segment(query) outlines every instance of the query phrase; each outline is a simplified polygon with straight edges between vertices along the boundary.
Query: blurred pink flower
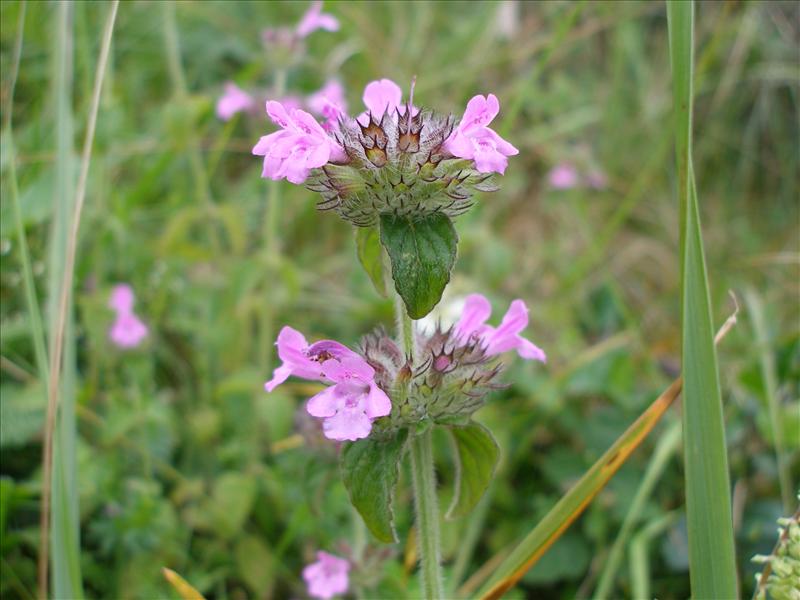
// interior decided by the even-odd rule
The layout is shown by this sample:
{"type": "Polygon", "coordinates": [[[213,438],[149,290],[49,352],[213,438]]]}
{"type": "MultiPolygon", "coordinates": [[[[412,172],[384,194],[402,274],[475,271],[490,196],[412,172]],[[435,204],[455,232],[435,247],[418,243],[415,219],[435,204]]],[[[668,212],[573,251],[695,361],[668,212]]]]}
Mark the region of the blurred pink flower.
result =
{"type": "Polygon", "coordinates": [[[303,335],[290,327],[284,326],[279,334],[277,342],[279,356],[284,363],[274,371],[272,379],[265,384],[265,389],[270,392],[292,375],[307,379],[334,384],[309,399],[306,412],[315,417],[323,418],[323,431],[327,438],[340,441],[361,439],[369,435],[373,419],[387,415],[391,412],[391,401],[374,381],[375,371],[361,356],[339,343],[331,340],[323,340],[309,345],[303,335]]]}
{"type": "Polygon", "coordinates": [[[575,187],[579,184],[579,179],[577,171],[571,163],[563,162],[555,166],[549,173],[548,177],[550,185],[555,189],[570,189],[575,187]]]}
{"type": "Polygon", "coordinates": [[[340,117],[346,116],[347,106],[343,87],[340,82],[334,79],[329,81],[318,91],[308,97],[307,104],[310,110],[326,119],[323,128],[329,131],[334,128],[340,117]]]}
{"type": "Polygon", "coordinates": [[[148,334],[148,327],[132,312],[135,299],[134,292],[129,284],[118,284],[112,290],[108,304],[117,314],[116,318],[109,331],[109,339],[118,347],[126,349],[138,346],[148,334]]]}
{"type": "Polygon", "coordinates": [[[269,100],[266,104],[267,112],[273,122],[280,126],[281,130],[262,137],[252,150],[253,155],[265,156],[262,177],[277,180],[284,178],[293,183],[300,184],[304,182],[313,168],[321,167],[330,161],[342,161],[346,159],[344,151],[325,131],[312,115],[300,109],[287,110],[281,103],[269,100]]]}
{"type": "Polygon", "coordinates": [[[224,93],[218,100],[216,106],[216,113],[219,118],[224,121],[230,120],[236,113],[253,109],[255,106],[255,102],[253,98],[243,90],[231,82],[227,82],[224,87],[224,93]]]}
{"type": "Polygon", "coordinates": [[[296,29],[296,33],[300,38],[304,38],[314,31],[321,29],[329,31],[337,31],[339,28],[339,22],[333,15],[326,13],[322,13],[322,1],[314,1],[301,19],[296,29]]]}
{"type": "Polygon", "coordinates": [[[316,598],[329,599],[336,595],[345,593],[349,586],[349,580],[348,573],[351,566],[347,560],[322,551],[317,551],[317,561],[306,566],[303,570],[302,575],[307,584],[309,595],[316,598]]]}
{"type": "Polygon", "coordinates": [[[126,284],[117,284],[112,290],[108,305],[111,308],[117,312],[128,313],[132,311],[135,299],[134,293],[130,285],[126,284]]]}
{"type": "Polygon", "coordinates": [[[477,94],[468,103],[466,109],[458,126],[445,142],[445,149],[456,157],[473,160],[478,171],[484,173],[496,172],[503,174],[507,166],[507,157],[519,154],[518,150],[487,126],[499,112],[499,102],[495,95],[489,93],[488,98],[477,94]]]}
{"type": "Polygon", "coordinates": [[[119,347],[125,349],[136,347],[148,336],[148,328],[133,312],[121,312],[117,316],[109,332],[109,337],[112,342],[119,347]]]}
{"type": "Polygon", "coordinates": [[[501,324],[497,328],[484,324],[491,314],[491,306],[487,298],[480,294],[472,294],[466,298],[464,309],[461,318],[454,327],[455,334],[464,344],[473,339],[479,341],[484,347],[487,355],[493,355],[500,354],[513,349],[524,359],[535,360],[546,362],[545,353],[533,343],[518,334],[528,326],[528,310],[524,302],[518,299],[513,301],[503,318],[501,324]]]}

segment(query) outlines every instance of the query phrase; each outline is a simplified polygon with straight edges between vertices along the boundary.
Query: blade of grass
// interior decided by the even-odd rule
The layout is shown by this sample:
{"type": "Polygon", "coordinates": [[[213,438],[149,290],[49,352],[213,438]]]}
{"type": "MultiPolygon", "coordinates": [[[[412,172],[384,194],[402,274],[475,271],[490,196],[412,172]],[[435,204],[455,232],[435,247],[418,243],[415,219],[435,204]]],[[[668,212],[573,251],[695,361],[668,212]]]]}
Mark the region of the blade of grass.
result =
{"type": "MultiPolygon", "coordinates": [[[[680,393],[684,378],[678,377],[645,411],[558,502],[500,565],[478,594],[484,600],[500,598],[504,593],[513,587],[580,515],[653,428],[680,393]]],[[[735,310],[721,326],[714,339],[715,344],[720,342],[737,321],[738,305],[735,310]]]]}
{"type": "MultiPolygon", "coordinates": [[[[64,469],[74,475],[75,455],[70,451],[75,448],[69,433],[74,430],[70,407],[74,401],[74,392],[64,381],[61,385],[63,399],[57,430],[55,408],[52,422],[45,422],[43,445],[43,474],[41,486],[40,543],[38,562],[38,593],[41,598],[48,598],[48,568],[52,565],[52,596],[82,597],[80,572],[73,569],[79,562],[73,559],[80,549],[70,543],[77,541],[78,524],[70,519],[78,510],[72,510],[71,502],[75,500],[75,495],[64,495],[64,469]],[[54,465],[54,444],[59,456],[54,465]],[[51,502],[51,493],[56,499],[51,502]]],[[[57,5],[57,26],[53,50],[53,97],[55,101],[55,129],[56,145],[55,178],[56,184],[49,251],[49,265],[47,311],[50,360],[52,360],[56,326],[59,291],[63,284],[64,262],[64,249],[68,233],[73,184],[73,121],[71,104],[73,56],[72,49],[72,11],[74,7],[67,3],[57,5]]],[[[48,405],[54,375],[48,363],[48,405]]],[[[65,372],[71,372],[75,365],[64,360],[65,372]]],[[[68,337],[68,347],[75,341],[68,337]]]]}
{"type": "Polygon", "coordinates": [[[776,370],[774,356],[769,343],[763,307],[760,296],[754,289],[747,289],[745,293],[745,299],[753,328],[763,381],[765,401],[768,409],[778,470],[779,482],[784,513],[790,513],[792,506],[792,493],[793,487],[791,474],[785,451],[784,433],[780,418],[780,402],[777,391],[776,370]]]}
{"type": "Polygon", "coordinates": [[[205,600],[201,593],[198,591],[182,577],[174,571],[165,567],[161,569],[165,578],[176,591],[183,600],[205,600]]]}
{"type": "MultiPolygon", "coordinates": [[[[85,196],[91,153],[100,98],[118,4],[115,0],[110,7],[103,34],[82,156],[80,173],[71,208],[67,195],[72,186],[60,186],[59,191],[64,194],[56,212],[52,267],[62,267],[51,273],[52,292],[58,289],[58,299],[51,314],[51,337],[48,390],[48,401],[44,437],[43,471],[40,524],[39,591],[42,598],[47,597],[48,569],[48,550],[51,510],[52,520],[54,587],[53,596],[79,598],[83,596],[80,572],[79,522],[75,465],[74,338],[71,317],[71,296],[80,219],[85,196]],[[59,414],[59,396],[63,396],[61,410],[59,414]],[[59,426],[56,432],[57,417],[59,426]]],[[[68,181],[71,175],[71,118],[69,105],[71,57],[71,39],[69,27],[69,4],[59,4],[59,58],[63,63],[56,86],[58,100],[57,119],[59,146],[57,165],[60,183],[68,181]]]]}
{"type": "Polygon", "coordinates": [[[681,441],[680,434],[680,424],[677,420],[663,433],[657,445],[646,470],[643,478],[631,503],[619,532],[609,553],[593,597],[599,600],[613,597],[613,587],[616,574],[622,561],[624,548],[644,508],[646,502],[660,478],[665,468],[677,450],[681,441]]]}
{"type": "Polygon", "coordinates": [[[692,595],[697,598],[733,598],[737,596],[737,581],[734,548],[729,477],[722,406],[708,285],[697,197],[692,164],[693,43],[694,2],[670,1],[667,6],[675,115],[676,152],[680,206],[682,349],[682,360],[685,383],[683,410],[683,427],[687,520],[692,595]]]}
{"type": "Polygon", "coordinates": [[[664,515],[649,523],[632,539],[629,551],[629,561],[631,577],[632,598],[652,598],[650,591],[650,573],[648,557],[648,547],[653,538],[660,535],[677,521],[680,515],[676,510],[664,515]]]}
{"type": "Polygon", "coordinates": [[[20,255],[26,304],[30,319],[32,343],[39,377],[47,387],[48,369],[45,338],[40,309],[36,291],[31,263],[29,247],[25,231],[19,199],[18,181],[16,171],[16,152],[13,133],[13,107],[15,86],[19,70],[23,40],[26,9],[26,3],[22,2],[18,22],[18,34],[15,43],[9,91],[9,99],[5,114],[3,129],[5,133],[8,159],[10,194],[15,223],[15,231],[20,249],[20,255]]]}

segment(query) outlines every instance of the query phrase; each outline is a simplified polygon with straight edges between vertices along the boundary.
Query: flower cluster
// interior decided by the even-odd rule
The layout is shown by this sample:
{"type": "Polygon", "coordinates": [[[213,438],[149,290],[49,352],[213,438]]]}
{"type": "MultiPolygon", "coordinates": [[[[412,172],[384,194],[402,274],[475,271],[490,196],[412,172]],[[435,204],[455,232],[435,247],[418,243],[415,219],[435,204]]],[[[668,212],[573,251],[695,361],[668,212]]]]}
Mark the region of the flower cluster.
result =
{"type": "Polygon", "coordinates": [[[488,300],[478,293],[467,298],[461,319],[447,331],[439,327],[429,336],[418,331],[416,342],[419,358],[412,365],[395,342],[381,329],[366,336],[360,346],[360,354],[332,340],[323,340],[309,345],[303,335],[287,326],[282,329],[276,343],[283,364],[274,371],[272,379],[264,385],[269,393],[291,376],[333,384],[307,401],[306,410],[310,415],[323,419],[324,436],[334,440],[354,440],[368,437],[375,426],[381,432],[411,425],[426,420],[442,423],[452,423],[467,418],[484,403],[486,394],[502,385],[494,381],[501,368],[492,358],[513,349],[524,359],[546,361],[545,352],[519,334],[528,326],[528,311],[523,301],[514,300],[497,328],[486,325],[492,309],[488,300]]]}
{"type": "Polygon", "coordinates": [[[134,292],[128,284],[119,284],[113,288],[108,305],[116,314],[116,318],[109,331],[109,339],[120,348],[127,349],[137,347],[148,335],[148,327],[133,313],[133,307],[135,300],[134,292]]]}
{"type": "Polygon", "coordinates": [[[450,115],[443,115],[414,106],[411,98],[403,104],[401,88],[392,80],[384,79],[367,84],[362,99],[367,110],[353,118],[347,115],[342,101],[331,101],[322,113],[327,119],[325,127],[312,128],[313,116],[296,108],[292,120],[276,117],[277,112],[274,101],[267,103],[267,114],[284,131],[294,132],[296,121],[302,120],[314,132],[313,139],[293,137],[277,138],[275,133],[262,137],[252,152],[265,158],[262,176],[274,179],[286,178],[293,183],[307,182],[307,187],[323,196],[318,208],[335,210],[340,216],[358,226],[370,226],[383,214],[423,216],[434,212],[456,217],[470,208],[474,194],[479,191],[495,191],[497,187],[492,180],[493,173],[504,173],[508,157],[519,152],[488,126],[499,111],[499,102],[494,95],[472,97],[459,123],[450,115]],[[276,157],[301,161],[290,169],[276,167],[276,157]],[[310,147],[331,149],[330,153],[309,151],[310,147]],[[279,148],[274,144],[278,139],[283,140],[279,148]]]}

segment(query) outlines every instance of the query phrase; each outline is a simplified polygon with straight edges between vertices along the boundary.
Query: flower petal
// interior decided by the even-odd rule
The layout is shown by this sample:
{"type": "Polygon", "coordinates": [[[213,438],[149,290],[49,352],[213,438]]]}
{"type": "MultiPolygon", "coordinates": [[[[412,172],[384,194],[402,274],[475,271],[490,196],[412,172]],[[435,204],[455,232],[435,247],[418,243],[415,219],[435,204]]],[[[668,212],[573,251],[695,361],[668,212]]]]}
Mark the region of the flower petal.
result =
{"type": "Polygon", "coordinates": [[[381,79],[381,80],[370,82],[365,88],[363,96],[363,101],[371,113],[378,119],[387,111],[396,109],[401,103],[402,97],[402,90],[396,83],[388,79],[381,79]]]}
{"type": "Polygon", "coordinates": [[[271,392],[279,385],[286,381],[292,373],[292,369],[285,364],[274,369],[272,379],[268,381],[264,384],[264,387],[267,392],[271,392]]]}
{"type": "Polygon", "coordinates": [[[454,330],[457,337],[464,341],[471,335],[480,329],[491,314],[491,305],[486,297],[480,294],[471,294],[466,298],[462,315],[460,319],[456,324],[454,330]]]}
{"type": "Polygon", "coordinates": [[[311,397],[308,401],[306,407],[307,412],[312,416],[321,418],[334,416],[341,406],[343,406],[343,398],[337,394],[336,386],[331,386],[311,397]]]}
{"type": "Polygon", "coordinates": [[[531,360],[537,360],[543,363],[547,361],[545,352],[540,348],[525,338],[520,337],[516,349],[518,354],[521,358],[531,360]]]}
{"type": "Polygon", "coordinates": [[[336,413],[336,415],[325,419],[323,423],[323,431],[325,436],[329,439],[340,441],[350,440],[351,441],[368,437],[372,426],[371,421],[361,408],[356,407],[352,408],[343,408],[336,413]]]}
{"type": "Polygon", "coordinates": [[[364,404],[364,409],[367,416],[372,419],[390,414],[392,407],[390,399],[382,389],[378,387],[373,381],[370,385],[368,394],[364,404]]]}

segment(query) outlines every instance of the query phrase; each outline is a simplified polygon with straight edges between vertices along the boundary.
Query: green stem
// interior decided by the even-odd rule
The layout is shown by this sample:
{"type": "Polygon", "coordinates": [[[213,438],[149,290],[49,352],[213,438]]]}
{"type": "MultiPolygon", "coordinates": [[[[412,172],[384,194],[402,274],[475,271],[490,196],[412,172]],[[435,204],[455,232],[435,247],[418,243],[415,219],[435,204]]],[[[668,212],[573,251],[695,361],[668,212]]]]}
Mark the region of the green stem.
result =
{"type": "Polygon", "coordinates": [[[416,521],[419,553],[421,566],[421,578],[423,597],[430,600],[444,598],[440,561],[440,540],[438,511],[432,445],[432,429],[428,428],[425,432],[414,437],[411,443],[412,477],[416,511],[416,521]]]}
{"type": "Polygon", "coordinates": [[[404,304],[399,295],[395,295],[395,307],[398,332],[402,346],[403,351],[413,367],[416,352],[413,330],[413,322],[406,312],[404,304]]]}
{"type": "MultiPolygon", "coordinates": [[[[412,481],[416,512],[416,524],[420,564],[421,586],[424,598],[430,600],[444,597],[440,560],[440,546],[439,517],[432,445],[432,429],[428,428],[425,432],[416,435],[411,442],[412,481]]],[[[404,352],[413,369],[415,349],[412,319],[408,316],[401,298],[396,295],[395,306],[398,331],[404,352]]]]}

